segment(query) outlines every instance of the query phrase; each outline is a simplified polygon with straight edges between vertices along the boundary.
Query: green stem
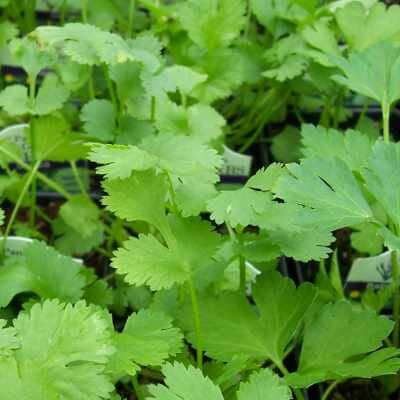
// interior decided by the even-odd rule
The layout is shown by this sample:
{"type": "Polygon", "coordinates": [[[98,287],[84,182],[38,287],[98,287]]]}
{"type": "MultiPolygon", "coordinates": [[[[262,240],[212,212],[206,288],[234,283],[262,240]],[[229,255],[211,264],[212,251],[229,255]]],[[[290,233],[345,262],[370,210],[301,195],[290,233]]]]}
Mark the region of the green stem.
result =
{"type": "Polygon", "coordinates": [[[119,113],[118,107],[117,98],[113,85],[112,81],[111,81],[107,65],[104,65],[103,69],[106,82],[108,90],[113,106],[115,114],[116,115],[120,114],[119,113]]]}
{"type": "MultiPolygon", "coordinates": [[[[35,226],[36,212],[37,204],[36,206],[37,185],[37,181],[35,177],[34,177],[32,181],[31,190],[31,203],[29,223],[32,228],[35,226]]],[[[36,148],[34,130],[33,123],[34,125],[34,120],[32,119],[30,123],[30,130],[29,135],[30,133],[31,149],[31,159],[33,164],[35,164],[37,160],[36,159],[36,148]]]]}
{"type": "MultiPolygon", "coordinates": [[[[37,171],[36,175],[38,179],[54,190],[60,194],[68,200],[69,200],[73,197],[66,190],[57,183],[49,178],[45,175],[37,171]]],[[[31,173],[32,168],[18,157],[12,153],[0,146],[0,153],[4,154],[22,168],[31,173]]]]}
{"type": "Polygon", "coordinates": [[[82,22],[85,24],[89,23],[88,22],[88,0],[82,0],[82,22]]]}
{"type": "Polygon", "coordinates": [[[129,17],[127,34],[127,38],[130,38],[132,35],[133,27],[133,23],[136,6],[136,0],[130,0],[129,17]]]}
{"type": "Polygon", "coordinates": [[[338,385],[341,382],[339,381],[333,381],[328,387],[324,393],[321,399],[322,400],[328,400],[329,396],[332,392],[338,385]]]}
{"type": "Polygon", "coordinates": [[[134,388],[136,395],[137,399],[140,400],[144,400],[145,398],[144,396],[141,388],[137,378],[137,376],[136,374],[133,378],[132,376],[132,384],[134,388]]]}
{"type": "Polygon", "coordinates": [[[192,308],[194,318],[195,326],[196,341],[197,361],[197,366],[201,371],[203,367],[203,357],[201,327],[201,321],[200,316],[199,305],[196,290],[194,286],[191,277],[188,282],[190,292],[191,296],[192,308]]]}
{"type": "Polygon", "coordinates": [[[243,256],[241,256],[239,257],[240,275],[240,291],[245,294],[246,294],[246,267],[245,260],[243,256]]]}
{"type": "Polygon", "coordinates": [[[4,237],[2,243],[2,253],[4,256],[4,252],[6,245],[7,239],[11,231],[13,225],[25,196],[38,169],[40,165],[40,161],[36,162],[27,179],[20,193],[9,220],[5,230],[4,237]]]}
{"type": "Polygon", "coordinates": [[[71,161],[70,164],[73,174],[77,183],[79,187],[81,192],[85,197],[90,198],[88,194],[84,184],[82,180],[78,169],[75,161],[71,161]]]}
{"type": "Polygon", "coordinates": [[[67,4],[67,0],[63,0],[63,2],[60,9],[60,22],[61,26],[64,26],[65,22],[66,8],[67,4]]]}
{"type": "MultiPolygon", "coordinates": [[[[289,372],[283,364],[284,363],[280,362],[274,361],[274,363],[281,373],[285,376],[286,376],[290,373],[289,372]]],[[[294,392],[297,400],[305,400],[302,391],[299,389],[293,389],[294,392]]]]}
{"type": "Polygon", "coordinates": [[[383,124],[384,143],[389,143],[390,141],[390,126],[389,128],[390,120],[390,106],[386,101],[382,104],[383,124]]]}
{"type": "MultiPolygon", "coordinates": [[[[393,314],[393,319],[395,323],[393,334],[393,343],[395,347],[399,347],[400,341],[400,327],[399,323],[400,311],[400,297],[396,290],[394,297],[393,314]]],[[[392,276],[393,284],[397,286],[399,282],[399,272],[400,274],[399,268],[398,255],[397,251],[392,251],[391,254],[392,276]]]]}

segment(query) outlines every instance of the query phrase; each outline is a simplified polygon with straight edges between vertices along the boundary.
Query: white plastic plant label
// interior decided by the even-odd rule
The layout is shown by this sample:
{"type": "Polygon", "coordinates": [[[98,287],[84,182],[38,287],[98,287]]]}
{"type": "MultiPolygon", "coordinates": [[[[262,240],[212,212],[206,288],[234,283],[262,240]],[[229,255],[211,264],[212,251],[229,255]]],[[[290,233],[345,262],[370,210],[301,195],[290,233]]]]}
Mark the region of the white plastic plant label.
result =
{"type": "MultiPolygon", "coordinates": [[[[8,256],[21,256],[23,255],[23,251],[26,246],[32,243],[33,243],[33,239],[23,237],[11,236],[7,238],[5,250],[5,255],[8,256]]],[[[73,258],[73,260],[79,264],[83,265],[83,260],[77,258],[73,258]]],[[[0,246],[4,238],[0,237],[0,246]]]]}
{"type": "Polygon", "coordinates": [[[224,154],[223,152],[224,165],[220,171],[220,175],[228,177],[249,177],[251,173],[251,169],[253,157],[238,153],[224,146],[224,154]]]}
{"type": "Polygon", "coordinates": [[[29,124],[16,124],[18,125],[13,125],[6,128],[0,131],[0,140],[6,140],[18,146],[22,151],[23,156],[25,162],[29,162],[31,157],[31,149],[30,145],[27,140],[27,136],[26,135],[29,128],[29,124]]]}
{"type": "MultiPolygon", "coordinates": [[[[28,238],[20,237],[8,237],[6,242],[5,253],[6,256],[20,256],[23,254],[23,250],[25,247],[33,242],[33,240],[28,238]]],[[[0,245],[4,239],[0,236],[0,245]]]]}
{"type": "Polygon", "coordinates": [[[390,284],[392,282],[391,263],[391,252],[389,251],[380,255],[372,257],[360,258],[355,261],[352,266],[347,279],[346,288],[348,290],[361,291],[369,287],[373,289],[379,289],[390,284]]]}

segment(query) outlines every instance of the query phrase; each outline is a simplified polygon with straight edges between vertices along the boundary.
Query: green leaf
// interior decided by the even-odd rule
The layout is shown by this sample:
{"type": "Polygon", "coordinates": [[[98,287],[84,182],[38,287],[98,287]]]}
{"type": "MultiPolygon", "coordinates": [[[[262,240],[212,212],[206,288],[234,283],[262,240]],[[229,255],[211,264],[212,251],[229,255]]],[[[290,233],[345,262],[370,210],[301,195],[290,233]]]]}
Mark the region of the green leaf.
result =
{"type": "Polygon", "coordinates": [[[75,62],[88,65],[99,65],[103,63],[113,65],[131,60],[135,62],[136,58],[130,46],[118,35],[104,31],[92,25],[77,23],[68,23],[62,27],[50,26],[40,26],[31,34],[38,42],[42,48],[49,49],[60,48],[65,55],[75,62]]]}
{"type": "Polygon", "coordinates": [[[139,286],[145,284],[149,286],[152,290],[169,289],[175,284],[182,284],[190,277],[189,270],[189,266],[186,267],[181,261],[179,254],[161,244],[154,236],[141,234],[138,238],[133,237],[124,243],[124,247],[117,250],[114,254],[112,265],[116,269],[119,274],[125,275],[125,280],[129,283],[139,286]]]}
{"type": "Polygon", "coordinates": [[[109,397],[114,388],[103,371],[109,357],[113,352],[106,322],[100,314],[94,311],[81,302],[74,306],[61,304],[56,299],[42,304],[34,304],[29,313],[21,312],[13,324],[16,340],[18,340],[18,348],[13,349],[11,354],[0,359],[0,397],[5,400],[24,399],[39,400],[62,397],[66,400],[101,400],[109,397]]]}
{"type": "Polygon", "coordinates": [[[156,125],[159,131],[163,133],[168,133],[176,135],[181,135],[190,136],[202,143],[206,143],[219,138],[223,133],[222,129],[226,124],[225,119],[213,108],[207,105],[200,104],[196,104],[187,108],[177,105],[171,101],[166,99],[165,101],[159,102],[156,108],[156,125]]]}
{"type": "Polygon", "coordinates": [[[161,366],[170,356],[174,356],[181,351],[183,344],[183,336],[178,328],[173,327],[171,318],[161,312],[146,310],[141,310],[136,314],[132,314],[128,319],[122,332],[120,333],[115,333],[113,340],[117,351],[112,357],[107,367],[108,372],[119,378],[125,375],[135,375],[140,366],[161,366]]]}
{"type": "Polygon", "coordinates": [[[289,375],[286,379],[289,384],[296,387],[307,387],[315,383],[330,380],[338,380],[359,377],[369,378],[386,374],[396,373],[400,366],[399,353],[398,349],[388,348],[378,350],[382,345],[382,341],[389,335],[393,327],[393,322],[382,316],[377,316],[374,312],[357,310],[349,302],[341,301],[336,303],[325,305],[321,311],[306,326],[302,348],[299,367],[296,373],[289,375]]]}
{"type": "Polygon", "coordinates": [[[164,172],[172,185],[174,192],[179,193],[175,200],[180,211],[186,216],[192,215],[193,211],[198,212],[205,209],[205,205],[207,200],[214,195],[214,185],[219,179],[218,171],[222,164],[222,157],[218,155],[216,151],[203,144],[194,138],[182,136],[174,136],[170,134],[164,134],[153,137],[145,138],[139,147],[154,156],[158,158],[156,170],[164,172]],[[201,204],[188,203],[186,198],[194,199],[201,194],[201,204]]]}
{"type": "Polygon", "coordinates": [[[81,114],[81,119],[84,123],[84,129],[87,134],[94,138],[103,142],[110,142],[114,140],[116,133],[116,115],[113,106],[109,100],[101,100],[95,99],[86,104],[83,108],[81,114]]]}
{"type": "Polygon", "coordinates": [[[167,185],[166,181],[162,175],[157,175],[152,171],[147,171],[141,172],[137,171],[129,178],[123,180],[103,181],[103,187],[108,195],[102,198],[102,202],[107,208],[121,218],[131,221],[142,221],[150,223],[160,230],[164,230],[166,218],[165,211],[165,200],[167,196],[167,185]]]}
{"type": "MultiPolygon", "coordinates": [[[[31,124],[31,133],[33,134],[34,146],[30,145],[34,150],[36,160],[46,160],[62,162],[69,161],[76,161],[86,158],[87,150],[84,145],[75,135],[70,132],[70,128],[64,119],[59,116],[51,115],[38,118],[32,119],[31,124]]],[[[32,139],[31,135],[26,135],[29,143],[32,139]]]]}
{"type": "Polygon", "coordinates": [[[195,217],[184,219],[170,215],[168,219],[168,230],[165,236],[168,246],[163,245],[152,235],[139,235],[139,238],[130,238],[123,247],[116,251],[111,265],[117,269],[117,273],[125,275],[126,282],[139,286],[146,284],[153,290],[169,289],[175,284],[181,284],[187,281],[197,269],[209,264],[220,243],[220,238],[210,223],[195,217]],[[186,241],[189,236],[192,241],[186,241]]]}
{"type": "Polygon", "coordinates": [[[133,171],[145,171],[155,166],[157,159],[151,155],[137,147],[133,146],[92,144],[91,151],[88,156],[88,159],[99,164],[103,164],[105,165],[96,169],[96,173],[103,175],[110,180],[121,179],[125,179],[130,177],[133,171]]]}
{"type": "Polygon", "coordinates": [[[287,126],[282,132],[272,138],[271,151],[273,155],[275,160],[286,163],[299,161],[300,157],[300,139],[299,130],[292,126],[287,126]]]}
{"type": "Polygon", "coordinates": [[[331,251],[331,250],[328,246],[335,240],[334,236],[325,227],[317,226],[313,229],[309,228],[295,232],[295,227],[291,230],[275,228],[268,230],[268,239],[273,245],[278,246],[283,254],[296,260],[306,262],[313,260],[319,260],[327,258],[331,251]]]}
{"type": "Polygon", "coordinates": [[[271,200],[271,194],[253,190],[247,187],[245,187],[237,190],[221,191],[215,198],[208,201],[207,205],[207,209],[211,214],[211,219],[215,221],[218,224],[229,223],[232,227],[254,225],[257,218],[257,214],[262,213],[263,211],[271,200]]]}
{"type": "Polygon", "coordinates": [[[373,148],[373,153],[369,159],[367,167],[361,172],[364,178],[368,189],[374,196],[376,200],[380,203],[393,222],[398,226],[400,225],[400,194],[397,189],[400,182],[400,177],[395,173],[400,167],[400,144],[394,143],[387,144],[378,141],[373,148]]]}
{"type": "Polygon", "coordinates": [[[35,101],[34,107],[31,113],[38,115],[44,115],[49,114],[63,107],[64,103],[67,101],[70,94],[69,90],[64,86],[60,82],[57,76],[52,74],[46,76],[37,94],[35,101]]]}
{"type": "Polygon", "coordinates": [[[100,220],[100,209],[89,198],[84,195],[76,195],[63,204],[60,209],[59,214],[66,224],[79,232],[82,238],[90,237],[97,231],[104,230],[102,222],[100,220]]]}
{"type": "Polygon", "coordinates": [[[250,178],[246,184],[246,187],[249,187],[253,189],[257,189],[263,191],[275,191],[276,186],[280,178],[286,175],[287,171],[283,164],[276,163],[272,163],[266,168],[262,168],[258,170],[256,174],[250,178]]]}
{"type": "Polygon", "coordinates": [[[205,0],[201,2],[194,0],[189,0],[181,6],[179,10],[179,19],[183,26],[188,32],[190,38],[198,45],[209,50],[217,49],[217,48],[229,46],[234,39],[238,36],[246,21],[245,15],[246,11],[246,3],[242,0],[205,0]]]}
{"type": "Polygon", "coordinates": [[[353,171],[361,172],[361,169],[366,166],[367,161],[372,153],[373,141],[366,135],[354,130],[347,130],[344,134],[338,130],[325,128],[321,126],[315,126],[308,124],[304,124],[301,131],[303,148],[301,150],[303,155],[310,158],[315,157],[320,157],[326,159],[334,159],[335,157],[341,160],[353,171]],[[353,149],[357,149],[356,153],[353,149]]]}
{"type": "Polygon", "coordinates": [[[351,53],[348,60],[343,58],[332,58],[332,61],[336,63],[343,71],[345,76],[335,76],[333,77],[337,82],[358,93],[373,99],[382,104],[389,106],[396,101],[400,99],[400,48],[388,42],[381,42],[360,53],[351,53]]]}
{"type": "Polygon", "coordinates": [[[336,20],[347,42],[353,50],[364,50],[384,40],[393,39],[396,35],[400,33],[400,28],[397,23],[400,18],[400,8],[397,4],[389,7],[382,3],[378,2],[371,7],[366,7],[360,2],[354,1],[341,8],[336,11],[336,20]]]}
{"type": "Polygon", "coordinates": [[[165,73],[169,78],[176,86],[181,93],[185,95],[189,95],[196,86],[203,82],[207,81],[207,75],[199,73],[192,69],[186,66],[180,65],[174,65],[166,68],[165,73]]]}
{"type": "Polygon", "coordinates": [[[40,242],[35,242],[27,246],[23,251],[23,255],[9,258],[0,269],[0,307],[4,307],[8,305],[15,295],[25,292],[32,292],[44,299],[51,299],[56,298],[66,301],[74,302],[80,299],[82,295],[82,290],[85,283],[84,277],[80,275],[80,265],[75,261],[69,257],[63,256],[53,249],[40,242]]]}
{"type": "Polygon", "coordinates": [[[29,101],[27,88],[22,85],[16,84],[6,87],[0,94],[0,105],[9,115],[16,116],[27,114],[30,112],[30,105],[29,101]]]}
{"type": "Polygon", "coordinates": [[[316,211],[321,224],[323,220],[324,228],[332,230],[364,222],[367,222],[373,218],[373,213],[364,197],[360,188],[354,176],[344,162],[336,158],[324,160],[319,158],[310,158],[302,161],[301,164],[291,164],[287,166],[291,175],[283,177],[279,182],[277,192],[279,197],[292,204],[299,204],[316,211]]]}
{"type": "Polygon", "coordinates": [[[290,388],[284,384],[282,380],[269,369],[266,368],[252,374],[247,382],[242,382],[237,393],[238,400],[291,400],[293,397],[290,388]]]}
{"type": "Polygon", "coordinates": [[[351,234],[351,244],[354,249],[361,253],[366,253],[372,256],[382,253],[383,249],[383,238],[379,234],[379,227],[375,226],[376,225],[369,223],[354,226],[353,228],[357,230],[351,234]]]}
{"type": "Polygon", "coordinates": [[[159,400],[198,400],[206,398],[210,400],[222,400],[224,399],[220,388],[213,383],[209,378],[204,376],[200,370],[190,366],[187,369],[183,364],[177,363],[171,364],[166,364],[162,369],[162,371],[165,376],[165,382],[167,386],[161,385],[153,385],[149,386],[149,391],[151,395],[150,399],[159,400]]]}
{"type": "Polygon", "coordinates": [[[38,74],[45,68],[51,66],[54,60],[50,52],[44,51],[40,47],[40,46],[28,37],[24,37],[26,38],[12,40],[10,44],[10,49],[15,63],[23,68],[27,73],[30,78],[35,80],[38,74]]]}
{"type": "Polygon", "coordinates": [[[57,218],[52,225],[53,231],[56,238],[54,244],[55,247],[62,253],[66,255],[80,255],[88,253],[93,249],[101,245],[104,240],[104,229],[96,230],[91,236],[87,236],[83,239],[79,230],[81,223],[79,225],[72,227],[64,222],[62,218],[57,218]]]}
{"type": "MultiPolygon", "coordinates": [[[[223,293],[218,297],[203,296],[200,300],[200,312],[202,324],[202,337],[204,348],[209,357],[223,361],[229,361],[236,355],[242,355],[259,361],[270,359],[275,362],[281,364],[284,358],[285,350],[292,340],[303,320],[305,314],[315,299],[316,293],[311,284],[303,284],[297,290],[292,280],[283,277],[277,272],[269,272],[259,276],[253,289],[254,298],[257,308],[256,310],[241,293],[223,293]]],[[[181,319],[184,328],[189,332],[188,337],[191,343],[196,344],[193,318],[188,310],[184,310],[181,319]]]]}

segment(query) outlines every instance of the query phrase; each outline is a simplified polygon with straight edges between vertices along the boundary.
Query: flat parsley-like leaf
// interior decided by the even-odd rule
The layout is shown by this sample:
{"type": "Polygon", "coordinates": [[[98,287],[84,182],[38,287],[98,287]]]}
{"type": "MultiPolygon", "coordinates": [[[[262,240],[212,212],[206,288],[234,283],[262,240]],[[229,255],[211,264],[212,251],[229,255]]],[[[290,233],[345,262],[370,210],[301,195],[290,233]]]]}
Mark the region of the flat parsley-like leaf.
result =
{"type": "MultiPolygon", "coordinates": [[[[253,288],[253,295],[257,308],[253,307],[242,294],[234,293],[225,293],[219,297],[204,296],[200,301],[200,309],[203,330],[202,337],[204,348],[209,356],[217,360],[228,361],[236,355],[241,355],[258,360],[270,359],[279,364],[283,361],[285,351],[303,320],[305,314],[315,299],[316,293],[311,284],[303,284],[297,289],[291,280],[283,277],[276,271],[259,276],[253,288]],[[228,325],[230,329],[226,329],[228,325]]],[[[189,332],[188,337],[192,344],[196,343],[194,332],[193,317],[184,310],[181,316],[182,326],[189,332]]]]}
{"type": "Polygon", "coordinates": [[[387,348],[379,350],[383,341],[390,333],[393,327],[393,322],[382,316],[377,316],[374,311],[362,311],[355,309],[349,302],[341,301],[336,303],[325,305],[322,309],[306,327],[304,337],[299,367],[296,373],[289,375],[286,380],[291,385],[298,387],[307,387],[315,383],[332,379],[336,380],[354,377],[370,378],[376,376],[396,373],[400,367],[399,350],[394,348],[387,348]]]}

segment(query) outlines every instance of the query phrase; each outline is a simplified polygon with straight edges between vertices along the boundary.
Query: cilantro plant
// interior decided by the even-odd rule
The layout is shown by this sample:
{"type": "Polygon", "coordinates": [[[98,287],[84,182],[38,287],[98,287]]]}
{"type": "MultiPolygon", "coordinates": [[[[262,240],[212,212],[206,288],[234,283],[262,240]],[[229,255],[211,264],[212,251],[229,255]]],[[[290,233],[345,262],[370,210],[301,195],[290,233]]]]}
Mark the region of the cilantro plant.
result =
{"type": "Polygon", "coordinates": [[[21,80],[5,75],[0,92],[0,125],[21,128],[17,141],[0,138],[1,252],[0,285],[0,399],[71,400],[176,399],[305,400],[317,384],[324,400],[356,379],[380,381],[380,399],[387,399],[398,387],[400,331],[399,259],[400,245],[400,181],[395,172],[400,168],[400,150],[390,116],[400,97],[399,6],[387,6],[376,1],[254,0],[189,0],[185,1],[115,0],[58,0],[13,2],[0,0],[0,64],[12,63],[23,71],[21,80]],[[368,288],[359,303],[345,292],[343,254],[354,251],[335,239],[349,231],[352,249],[364,254],[379,254],[388,248],[391,259],[391,284],[377,291],[368,288]],[[257,170],[240,187],[228,188],[219,186],[225,145],[244,153],[264,139],[276,161],[257,170]],[[68,164],[79,189],[77,194],[40,169],[47,162],[68,164]],[[100,182],[101,190],[93,197],[78,163],[84,159],[94,166],[89,180],[100,182]],[[39,183],[55,191],[57,199],[44,202],[38,195],[39,183]],[[376,123],[365,117],[370,103],[380,106],[382,116],[376,123]],[[285,271],[286,259],[307,276],[307,282],[294,282],[292,267],[285,271]],[[348,101],[363,105],[360,117],[351,119],[348,101]],[[15,249],[12,235],[31,237],[15,249]],[[38,21],[44,12],[49,19],[45,24],[38,21]]]}

